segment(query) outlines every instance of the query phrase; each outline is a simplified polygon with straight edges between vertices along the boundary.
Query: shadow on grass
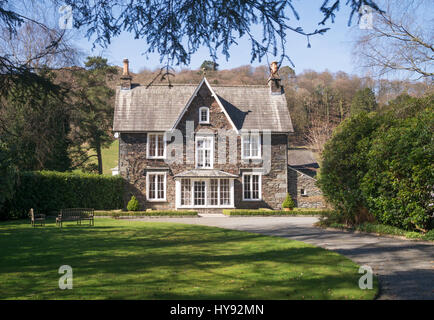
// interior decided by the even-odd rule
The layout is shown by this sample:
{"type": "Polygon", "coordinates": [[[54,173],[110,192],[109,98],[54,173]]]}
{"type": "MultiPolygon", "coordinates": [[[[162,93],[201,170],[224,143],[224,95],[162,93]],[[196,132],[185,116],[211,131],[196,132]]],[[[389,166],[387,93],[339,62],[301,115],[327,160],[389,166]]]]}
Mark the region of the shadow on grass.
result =
{"type": "Polygon", "coordinates": [[[172,224],[166,223],[120,222],[109,219],[99,220],[95,227],[79,226],[72,223],[59,228],[49,224],[44,228],[33,228],[24,222],[0,224],[0,245],[2,249],[0,265],[0,299],[24,298],[29,299],[222,299],[347,299],[373,298],[375,292],[362,291],[358,287],[358,268],[353,262],[335,253],[300,242],[239,231],[193,225],[172,224]],[[74,290],[58,290],[58,268],[62,265],[69,265],[73,268],[74,280],[74,290]]]}

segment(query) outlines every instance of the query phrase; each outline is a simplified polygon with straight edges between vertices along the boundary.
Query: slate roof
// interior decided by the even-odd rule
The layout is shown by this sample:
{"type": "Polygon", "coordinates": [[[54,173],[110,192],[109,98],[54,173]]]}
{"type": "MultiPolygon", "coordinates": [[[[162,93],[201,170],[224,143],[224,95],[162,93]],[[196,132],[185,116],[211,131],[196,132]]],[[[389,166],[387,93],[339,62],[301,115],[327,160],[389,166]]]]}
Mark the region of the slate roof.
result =
{"type": "MultiPolygon", "coordinates": [[[[166,85],[154,85],[147,88],[143,86],[137,86],[129,90],[121,90],[119,86],[116,91],[116,96],[113,131],[123,132],[163,131],[172,129],[199,85],[174,85],[170,88],[166,85]]],[[[269,86],[212,86],[204,79],[201,83],[205,83],[213,89],[218,99],[235,126],[237,130],[247,129],[268,130],[275,132],[293,132],[293,127],[284,94],[272,94],[269,86]]]]}
{"type": "Polygon", "coordinates": [[[288,164],[291,168],[307,175],[311,177],[316,177],[319,166],[312,151],[305,149],[289,149],[288,152],[288,164]]]}
{"type": "Polygon", "coordinates": [[[175,178],[197,177],[220,178],[235,178],[239,176],[230,173],[219,170],[202,169],[197,169],[195,170],[191,170],[185,171],[175,175],[175,178]]]}

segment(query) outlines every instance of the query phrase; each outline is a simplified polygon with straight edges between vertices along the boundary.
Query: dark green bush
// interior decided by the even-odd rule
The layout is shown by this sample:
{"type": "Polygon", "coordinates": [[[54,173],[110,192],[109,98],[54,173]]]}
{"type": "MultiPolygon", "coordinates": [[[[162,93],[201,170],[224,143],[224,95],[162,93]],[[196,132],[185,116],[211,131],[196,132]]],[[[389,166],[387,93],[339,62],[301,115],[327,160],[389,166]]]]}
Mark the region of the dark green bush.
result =
{"type": "Polygon", "coordinates": [[[123,204],[123,179],[118,176],[107,176],[91,174],[64,173],[49,171],[39,171],[37,172],[24,172],[20,173],[16,191],[14,196],[10,203],[10,209],[9,218],[26,218],[30,208],[34,208],[39,212],[49,214],[64,208],[71,208],[78,207],[93,208],[97,210],[109,210],[122,208],[123,204]]]}
{"type": "Polygon", "coordinates": [[[132,196],[130,200],[127,205],[127,210],[130,211],[139,211],[140,207],[139,203],[135,196],[132,196]]]}
{"type": "Polygon", "coordinates": [[[4,220],[8,218],[8,208],[9,202],[12,198],[15,192],[15,185],[17,176],[16,169],[10,156],[9,151],[6,147],[0,144],[0,220],[4,220]]]}
{"type": "Polygon", "coordinates": [[[326,145],[322,156],[323,160],[318,183],[328,201],[334,205],[341,215],[340,221],[348,225],[354,225],[375,220],[380,223],[408,230],[429,230],[433,228],[432,187],[434,183],[434,95],[422,98],[401,97],[378,113],[361,113],[344,121],[336,130],[326,145]]]}
{"type": "Polygon", "coordinates": [[[434,123],[434,113],[432,108],[421,112],[417,116],[402,120],[393,120],[393,126],[380,128],[377,133],[367,156],[368,170],[361,182],[361,190],[367,202],[370,211],[380,223],[389,225],[408,230],[431,229],[433,208],[430,204],[433,202],[432,193],[432,187],[434,183],[434,145],[433,141],[434,123]]]}
{"type": "Polygon", "coordinates": [[[96,211],[94,216],[107,216],[116,217],[129,216],[133,217],[158,216],[197,216],[197,211],[189,210],[151,210],[149,211],[96,211]]]}

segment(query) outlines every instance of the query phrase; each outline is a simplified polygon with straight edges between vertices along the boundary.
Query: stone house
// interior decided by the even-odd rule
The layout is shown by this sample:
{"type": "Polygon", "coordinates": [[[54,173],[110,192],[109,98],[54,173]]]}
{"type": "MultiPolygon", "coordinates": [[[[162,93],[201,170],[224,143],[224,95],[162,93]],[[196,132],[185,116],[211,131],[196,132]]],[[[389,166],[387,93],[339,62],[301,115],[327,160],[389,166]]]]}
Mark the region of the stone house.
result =
{"type": "Polygon", "coordinates": [[[313,154],[310,150],[298,148],[294,149],[288,149],[288,191],[291,195],[297,207],[306,208],[326,208],[327,206],[321,191],[316,183],[316,177],[319,166],[313,154]]]}
{"type": "Polygon", "coordinates": [[[287,193],[290,189],[288,167],[288,135],[294,132],[284,93],[279,77],[272,77],[266,86],[226,86],[210,85],[205,76],[198,85],[156,85],[144,86],[133,84],[128,71],[128,60],[124,60],[124,71],[116,95],[113,130],[119,137],[119,174],[129,183],[124,197],[126,201],[134,194],[144,209],[194,209],[200,212],[220,212],[225,208],[263,208],[280,209],[287,193]]]}

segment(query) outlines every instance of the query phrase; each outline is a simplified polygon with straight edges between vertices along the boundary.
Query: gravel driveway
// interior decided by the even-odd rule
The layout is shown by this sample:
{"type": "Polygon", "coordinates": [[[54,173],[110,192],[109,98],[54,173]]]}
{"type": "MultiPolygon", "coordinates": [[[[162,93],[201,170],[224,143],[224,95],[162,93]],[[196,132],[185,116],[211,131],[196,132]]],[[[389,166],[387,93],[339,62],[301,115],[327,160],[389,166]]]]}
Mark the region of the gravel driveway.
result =
{"type": "Polygon", "coordinates": [[[319,229],[313,226],[317,219],[313,217],[230,217],[210,215],[206,217],[194,218],[146,218],[137,220],[161,222],[171,222],[206,225],[283,237],[302,241],[335,251],[348,257],[360,265],[369,265],[379,277],[381,291],[378,299],[434,299],[434,243],[424,242],[377,236],[368,234],[319,229]]]}

